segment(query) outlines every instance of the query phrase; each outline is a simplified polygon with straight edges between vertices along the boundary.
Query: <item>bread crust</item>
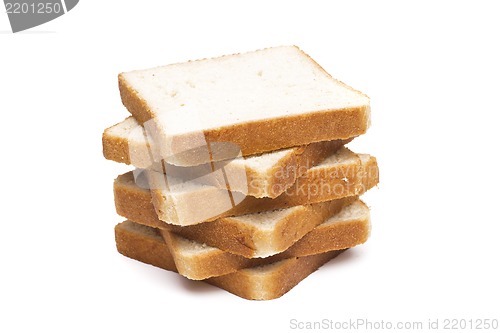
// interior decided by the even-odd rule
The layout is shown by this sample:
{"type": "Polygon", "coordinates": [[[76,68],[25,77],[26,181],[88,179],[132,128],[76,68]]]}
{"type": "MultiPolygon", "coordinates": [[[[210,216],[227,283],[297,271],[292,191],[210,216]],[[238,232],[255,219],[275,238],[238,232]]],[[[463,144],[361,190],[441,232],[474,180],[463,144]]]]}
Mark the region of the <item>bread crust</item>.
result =
{"type": "MultiPolygon", "coordinates": [[[[360,195],[378,183],[378,170],[377,161],[373,156],[366,162],[358,160],[356,164],[341,164],[318,170],[310,169],[295,181],[296,182],[276,198],[258,198],[247,196],[235,206],[225,210],[220,214],[205,218],[203,222],[197,219],[196,212],[182,211],[184,215],[181,219],[175,209],[170,209],[168,194],[166,195],[164,190],[155,189],[151,190],[152,201],[159,219],[175,225],[191,225],[214,220],[221,217],[233,216],[294,206],[327,201],[344,197],[360,195]]],[[[189,197],[185,197],[186,203],[189,197]]]]}
{"type": "MultiPolygon", "coordinates": [[[[335,79],[308,55],[297,47],[296,48],[320,71],[349,90],[354,91],[363,96],[368,100],[367,104],[359,106],[309,111],[305,109],[303,114],[289,115],[267,119],[251,121],[202,130],[207,143],[222,142],[229,142],[238,146],[244,156],[262,153],[317,142],[352,138],[365,133],[370,125],[370,109],[368,96],[348,86],[344,83],[335,79]]],[[[118,78],[118,85],[122,102],[131,114],[142,124],[156,117],[155,113],[144,98],[140,94],[127,80],[124,73],[119,73],[118,78]]],[[[194,141],[192,133],[173,137],[172,145],[177,153],[183,151],[183,155],[171,163],[178,165],[188,166],[211,162],[206,159],[206,155],[186,152],[192,148],[184,145],[194,141]]],[[[222,152],[219,157],[222,159],[226,158],[222,152]]]]}
{"type": "Polygon", "coordinates": [[[125,256],[138,260],[151,265],[171,271],[177,272],[176,266],[172,256],[162,237],[156,229],[149,227],[143,226],[144,228],[137,228],[136,224],[130,221],[125,221],[115,226],[115,239],[117,251],[125,256]]]}
{"type": "MultiPolygon", "coordinates": [[[[207,250],[205,245],[197,244],[203,249],[195,253],[183,250],[183,238],[170,231],[158,229],[165,240],[173,257],[180,274],[190,279],[199,280],[231,273],[244,268],[259,266],[294,257],[302,257],[337,250],[351,248],[367,241],[370,231],[370,223],[369,214],[335,223],[323,223],[317,226],[300,238],[284,251],[265,258],[248,258],[212,247],[207,250]]],[[[279,238],[282,231],[277,231],[275,235],[279,238]]],[[[366,205],[359,201],[358,203],[364,206],[368,212],[366,205]]],[[[295,221],[295,224],[300,223],[304,220],[295,221]]],[[[274,238],[268,241],[273,242],[274,238]]]]}
{"type": "MultiPolygon", "coordinates": [[[[118,74],[118,85],[122,103],[133,116],[114,132],[110,126],[102,135],[103,154],[105,158],[144,169],[151,190],[140,187],[142,180],[136,184],[132,172],[119,176],[114,183],[115,206],[117,213],[130,219],[115,226],[115,239],[118,252],[128,257],[178,273],[190,279],[202,280],[245,299],[264,300],[279,298],[322,265],[345,250],[365,242],[370,234],[369,209],[357,198],[379,182],[378,164],[375,157],[342,153],[332,154],[353,138],[365,133],[370,125],[370,102],[367,96],[335,79],[307,54],[297,47],[290,53],[278,53],[286,56],[273,63],[249,58],[240,77],[233,74],[243,68],[238,61],[234,67],[215,67],[222,79],[218,82],[213,72],[192,80],[184,81],[190,72],[151,71],[118,74]],[[131,132],[152,119],[155,144],[166,160],[149,164],[159,152],[143,147],[141,132],[131,132]],[[246,164],[235,163],[231,166],[212,162],[228,160],[239,151],[245,157],[291,148],[289,152],[246,164]],[[295,50],[308,57],[299,71],[289,71],[290,63],[285,62],[295,50]],[[164,173],[177,169],[182,177],[166,178],[164,173]],[[254,85],[265,90],[259,95],[248,89],[254,85]],[[179,106],[184,110],[201,112],[174,113],[179,106]],[[198,183],[190,183],[187,179],[197,179],[209,174],[198,183]],[[180,120],[175,130],[167,130],[174,125],[173,120],[180,120]],[[236,78],[242,86],[234,86],[234,94],[230,96],[236,78]],[[239,177],[230,172],[229,166],[237,169],[239,177]],[[178,98],[164,101],[164,95],[178,98]],[[272,75],[260,78],[263,71],[272,75]],[[201,166],[185,171],[183,167],[201,166]],[[172,81],[172,89],[163,83],[172,81]]],[[[199,70],[192,75],[201,75],[199,70]]]]}
{"type": "Polygon", "coordinates": [[[240,222],[235,218],[230,217],[222,218],[212,222],[183,227],[171,225],[165,230],[168,232],[173,232],[186,238],[210,245],[225,251],[248,258],[252,258],[259,257],[284,251],[314,228],[323,222],[327,218],[339,212],[344,207],[357,200],[357,197],[347,197],[328,202],[306,205],[297,210],[293,213],[280,220],[274,229],[270,231],[264,231],[254,226],[249,226],[240,222]]]}
{"type": "Polygon", "coordinates": [[[300,282],[323,265],[343,252],[341,251],[333,251],[304,257],[295,257],[283,260],[274,264],[272,268],[258,273],[254,268],[243,269],[236,272],[218,277],[213,277],[205,281],[240,297],[250,300],[269,300],[281,297],[293,288],[300,282]]]}
{"type": "Polygon", "coordinates": [[[102,143],[103,155],[106,159],[118,162],[120,163],[131,164],[129,150],[128,140],[122,138],[111,136],[108,133],[109,130],[116,125],[114,125],[106,129],[105,129],[102,135],[102,143]]]}
{"type": "MultiPolygon", "coordinates": [[[[333,251],[304,257],[295,257],[257,268],[246,268],[223,276],[213,277],[203,281],[223,289],[240,297],[252,300],[267,300],[279,298],[290,290],[306,277],[330,260],[339,255],[343,251],[333,251]]],[[[166,244],[161,237],[124,227],[122,222],[115,227],[115,233],[116,245],[118,252],[127,257],[171,271],[178,272],[172,256],[166,244]]]]}
{"type": "MultiPolygon", "coordinates": [[[[378,184],[379,178],[377,160],[373,157],[369,157],[368,162],[364,163],[362,170],[354,175],[354,179],[349,182],[345,182],[342,178],[329,181],[336,187],[330,186],[332,191],[319,192],[313,197],[308,193],[303,194],[300,190],[302,188],[307,188],[307,182],[301,181],[296,183],[291,195],[284,193],[275,199],[265,198],[258,199],[250,196],[245,198],[240,204],[209,220],[212,221],[225,217],[234,216],[307,204],[332,200],[336,198],[360,195],[369,189],[378,184]]],[[[115,207],[118,214],[139,223],[161,228],[168,228],[173,225],[159,219],[153,204],[150,191],[139,187],[135,184],[133,174],[130,172],[125,174],[118,176],[114,183],[115,207]]],[[[337,170],[339,176],[349,175],[348,170],[337,170]]]]}
{"type": "MultiPolygon", "coordinates": [[[[351,139],[343,140],[324,141],[293,148],[290,153],[285,156],[265,173],[252,167],[248,164],[241,164],[246,175],[246,187],[236,187],[232,189],[234,191],[245,192],[249,195],[259,198],[266,197],[274,198],[278,196],[282,193],[294,183],[296,179],[306,172],[309,168],[314,166],[321,162],[329,155],[334,153],[344,145],[351,141],[351,139]]],[[[117,136],[110,133],[110,129],[120,124],[117,124],[105,130],[102,136],[103,150],[103,155],[107,159],[126,164],[131,164],[130,147],[128,140],[121,136],[117,136]]],[[[137,158],[135,166],[139,168],[145,168],[149,166],[149,161],[142,161],[137,158]]],[[[164,168],[159,163],[151,167],[156,171],[163,172],[164,168]]],[[[171,170],[179,167],[167,164],[166,169],[171,170]]],[[[221,186],[220,182],[214,182],[210,185],[221,186]]],[[[140,148],[147,151],[147,146],[140,148]]]]}
{"type": "MultiPolygon", "coordinates": [[[[237,218],[223,217],[211,222],[187,226],[176,226],[159,220],[154,209],[149,191],[136,186],[131,172],[118,177],[114,185],[115,205],[118,214],[137,223],[156,228],[172,231],[187,238],[216,247],[232,253],[251,258],[256,255],[256,242],[269,234],[262,234],[257,227],[249,224],[241,223],[237,218]]],[[[356,195],[339,199],[329,202],[307,205],[300,209],[302,223],[298,225],[294,219],[289,217],[281,221],[274,232],[277,251],[284,250],[310,230],[323,221],[326,217],[334,214],[357,199],[356,195]]]]}

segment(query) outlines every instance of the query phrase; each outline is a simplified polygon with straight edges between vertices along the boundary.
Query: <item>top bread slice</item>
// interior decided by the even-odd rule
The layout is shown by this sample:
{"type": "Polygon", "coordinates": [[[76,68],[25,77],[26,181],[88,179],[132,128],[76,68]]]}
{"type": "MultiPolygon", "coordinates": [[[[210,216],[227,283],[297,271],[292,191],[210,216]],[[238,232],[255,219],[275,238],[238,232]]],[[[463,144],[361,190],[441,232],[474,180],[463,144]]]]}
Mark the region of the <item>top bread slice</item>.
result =
{"type": "Polygon", "coordinates": [[[145,127],[152,140],[159,145],[162,157],[170,164],[188,166],[255,154],[322,141],[353,138],[366,132],[370,121],[369,97],[333,78],[305,53],[295,46],[282,46],[251,52],[127,72],[119,74],[119,86],[122,102],[133,116],[145,127]]]}
{"type": "Polygon", "coordinates": [[[103,147],[103,153],[106,158],[114,161],[133,165],[138,168],[149,169],[159,172],[163,172],[173,177],[185,179],[195,179],[220,188],[227,188],[227,179],[220,173],[212,172],[216,169],[224,168],[225,175],[239,175],[247,181],[243,182],[232,182],[230,186],[232,191],[238,191],[257,198],[266,197],[275,198],[292,185],[298,177],[305,173],[309,168],[316,165],[335,152],[351,140],[342,140],[324,141],[297,147],[283,149],[276,151],[219,162],[204,164],[196,166],[185,167],[162,163],[155,158],[159,155],[154,151],[154,146],[147,139],[144,129],[132,116],[106,129],[102,135],[103,147]],[[205,176],[210,173],[210,177],[205,176]]]}

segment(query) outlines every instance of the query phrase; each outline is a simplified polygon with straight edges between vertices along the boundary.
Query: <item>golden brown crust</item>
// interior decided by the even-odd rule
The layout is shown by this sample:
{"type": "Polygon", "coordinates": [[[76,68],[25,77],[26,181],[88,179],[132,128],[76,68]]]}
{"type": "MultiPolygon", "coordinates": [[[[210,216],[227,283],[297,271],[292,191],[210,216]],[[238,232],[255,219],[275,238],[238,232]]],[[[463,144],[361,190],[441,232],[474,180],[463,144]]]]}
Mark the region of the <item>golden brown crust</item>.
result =
{"type": "Polygon", "coordinates": [[[365,243],[368,239],[370,232],[370,225],[369,218],[364,218],[345,222],[337,223],[332,225],[316,228],[299,240],[283,253],[276,255],[276,258],[298,256],[306,256],[329,251],[351,248],[357,245],[365,243]]]}
{"type": "Polygon", "coordinates": [[[194,240],[201,243],[205,243],[211,246],[214,246],[232,253],[247,257],[252,257],[255,252],[255,247],[253,235],[259,231],[254,227],[236,222],[233,218],[222,218],[209,223],[202,223],[197,225],[182,227],[180,226],[168,225],[165,230],[174,232],[186,238],[194,240]]]}
{"type": "Polygon", "coordinates": [[[176,267],[172,256],[161,236],[155,229],[151,229],[151,233],[145,233],[140,230],[135,230],[128,226],[133,222],[127,221],[115,226],[115,239],[118,252],[125,256],[168,270],[176,272],[176,267]],[[151,234],[156,232],[156,237],[151,234]]]}
{"type": "Polygon", "coordinates": [[[306,234],[285,251],[266,258],[248,258],[227,252],[220,249],[212,248],[208,251],[192,256],[184,256],[176,234],[166,230],[158,230],[163,236],[173,256],[180,274],[191,279],[198,280],[228,274],[244,268],[259,266],[294,257],[300,257],[318,254],[335,250],[340,250],[350,248],[366,242],[369,236],[370,228],[369,215],[361,218],[334,223],[321,224],[306,234]]]}
{"type": "MultiPolygon", "coordinates": [[[[335,165],[325,168],[310,170],[306,173],[297,179],[295,183],[279,196],[273,199],[269,198],[256,198],[251,196],[247,196],[238,204],[220,214],[206,219],[205,222],[214,220],[223,217],[240,215],[264,211],[332,200],[344,197],[360,195],[378,183],[378,167],[375,158],[370,158],[368,163],[362,163],[360,157],[355,165],[351,164],[345,164],[335,165]]],[[[186,225],[196,224],[201,222],[194,219],[183,221],[179,221],[160,208],[167,206],[162,202],[163,196],[161,191],[151,191],[158,216],[162,220],[173,224],[186,225]]]]}
{"type": "Polygon", "coordinates": [[[122,74],[118,74],[118,82],[119,90],[121,98],[123,104],[136,119],[141,125],[153,117],[150,116],[151,112],[145,100],[141,99],[139,95],[127,82],[124,78],[122,74]]]}
{"type": "Polygon", "coordinates": [[[297,116],[250,122],[227,127],[204,131],[207,142],[232,142],[240,147],[243,156],[256,154],[294,146],[299,146],[315,142],[352,138],[365,133],[368,128],[368,107],[357,107],[339,110],[326,110],[322,112],[298,115],[297,116]]]}
{"type": "Polygon", "coordinates": [[[103,155],[106,159],[114,161],[121,163],[129,164],[131,163],[130,158],[128,140],[123,139],[115,137],[109,136],[107,132],[111,127],[103,131],[102,137],[103,155]]]}
{"type": "Polygon", "coordinates": [[[272,241],[275,245],[274,247],[277,252],[281,252],[286,250],[316,227],[332,216],[338,213],[346,206],[359,199],[355,196],[351,196],[335,200],[302,206],[304,211],[304,212],[299,211],[294,214],[292,214],[281,220],[276,229],[271,240],[268,240],[266,235],[259,235],[260,241],[272,241]]]}
{"type": "MultiPolygon", "coordinates": [[[[258,230],[229,217],[218,219],[209,223],[202,223],[190,226],[177,226],[166,223],[158,219],[154,209],[149,191],[134,185],[133,175],[128,173],[117,177],[114,188],[116,210],[118,214],[138,223],[157,228],[164,229],[175,232],[187,238],[211,245],[227,251],[247,257],[255,257],[255,247],[254,239],[258,238],[258,230]]],[[[301,224],[296,224],[293,219],[284,220],[279,230],[285,236],[279,241],[281,248],[285,249],[309,230],[323,221],[326,215],[333,215],[346,205],[356,200],[356,196],[337,199],[338,200],[307,206],[309,218],[301,224]]]]}
{"type": "MultiPolygon", "coordinates": [[[[275,198],[283,193],[287,189],[292,186],[299,177],[306,173],[308,169],[320,163],[330,155],[338,151],[344,145],[351,141],[351,139],[347,140],[343,140],[325,141],[307,145],[296,149],[293,157],[287,162],[284,161],[275,167],[272,171],[267,191],[266,197],[275,198]]],[[[264,197],[257,195],[252,195],[256,197],[264,197]]]]}
{"type": "MultiPolygon", "coordinates": [[[[275,267],[263,267],[257,270],[245,269],[223,276],[210,278],[204,281],[228,291],[242,298],[264,300],[278,298],[290,290],[302,280],[322,265],[343,251],[333,251],[316,255],[289,259],[275,263],[275,267]],[[259,286],[263,286],[262,290],[259,286]]],[[[162,239],[147,233],[133,232],[128,228],[124,228],[122,223],[115,226],[115,235],[117,250],[124,256],[171,271],[177,271],[168,247],[162,239]]]]}
{"type": "Polygon", "coordinates": [[[340,199],[322,203],[303,206],[297,212],[280,221],[276,229],[272,234],[272,239],[267,239],[269,234],[263,233],[256,228],[238,222],[233,218],[229,217],[219,219],[213,222],[200,224],[189,226],[177,226],[171,225],[165,230],[168,232],[173,232],[189,239],[212,246],[216,247],[222,250],[248,258],[254,258],[257,253],[257,249],[256,242],[268,241],[274,243],[276,252],[284,251],[327,218],[339,212],[342,208],[355,201],[358,197],[348,197],[340,199]]]}
{"type": "Polygon", "coordinates": [[[362,174],[362,181],[363,187],[362,191],[369,189],[375,186],[379,183],[379,170],[377,160],[375,157],[371,156],[369,160],[363,168],[367,171],[362,174]]]}
{"type": "MultiPolygon", "coordinates": [[[[296,179],[307,171],[311,167],[316,165],[335,152],[352,139],[347,140],[339,140],[319,142],[299,147],[294,148],[292,152],[281,159],[268,174],[264,175],[250,167],[246,165],[245,170],[248,188],[246,188],[248,195],[256,197],[267,197],[274,198],[282,193],[295,182],[296,179]]],[[[129,141],[121,137],[109,134],[110,127],[104,131],[102,136],[103,150],[103,154],[106,159],[122,163],[131,164],[129,141]]],[[[181,174],[189,174],[189,170],[183,167],[168,165],[169,173],[175,176],[177,172],[181,174]]],[[[146,166],[142,164],[135,167],[143,168],[146,166]]],[[[243,192],[245,189],[235,189],[233,190],[243,192]]],[[[217,181],[215,186],[221,186],[217,181]]]]}
{"type": "MultiPolygon", "coordinates": [[[[230,142],[240,147],[243,156],[252,155],[290,147],[299,146],[317,142],[352,138],[365,133],[369,125],[370,106],[362,106],[335,110],[325,110],[321,112],[317,112],[279,118],[256,121],[213,129],[205,130],[204,133],[207,143],[222,142],[230,142]]],[[[153,118],[154,114],[144,99],[127,83],[122,74],[118,76],[120,94],[123,103],[129,111],[137,120],[141,124],[153,118]]],[[[207,160],[199,160],[201,155],[190,156],[186,152],[185,165],[191,165],[211,162],[207,160]]],[[[188,135],[173,141],[181,146],[187,142],[192,142],[188,135]]],[[[181,150],[190,150],[186,148],[181,150]]]]}
{"type": "Polygon", "coordinates": [[[241,268],[246,267],[245,263],[247,259],[241,256],[222,251],[218,251],[217,255],[213,255],[214,250],[203,254],[198,254],[194,256],[184,256],[179,253],[179,248],[181,246],[178,236],[165,230],[157,229],[163,237],[167,245],[172,256],[178,271],[182,275],[193,280],[200,280],[215,276],[218,276],[233,272],[238,269],[237,267],[241,268]]]}
{"type": "Polygon", "coordinates": [[[151,196],[148,190],[141,188],[135,184],[133,174],[129,172],[117,178],[114,183],[114,195],[116,212],[120,215],[144,225],[159,228],[164,228],[168,227],[168,224],[158,219],[153,205],[151,201],[151,196]]]}
{"type": "MultiPolygon", "coordinates": [[[[248,196],[239,204],[221,214],[209,219],[213,221],[224,217],[235,216],[269,210],[332,200],[338,198],[360,195],[378,183],[378,168],[376,159],[372,156],[366,164],[359,162],[357,168],[350,165],[343,168],[329,169],[313,172],[316,174],[313,178],[301,176],[296,183],[281,195],[274,199],[266,198],[257,198],[248,196]]],[[[139,223],[161,228],[169,228],[170,224],[160,221],[151,202],[151,193],[147,190],[141,189],[135,185],[132,174],[128,173],[118,177],[114,184],[115,202],[117,213],[139,223]]],[[[243,245],[248,246],[246,240],[243,245]]]]}
{"type": "Polygon", "coordinates": [[[327,262],[340,254],[343,251],[333,251],[305,257],[296,257],[284,260],[276,264],[278,267],[268,272],[260,274],[256,274],[254,269],[250,268],[237,271],[233,273],[218,277],[213,277],[205,281],[211,284],[217,286],[240,297],[251,300],[267,300],[279,298],[289,291],[305,278],[327,262]],[[258,286],[261,288],[252,288],[248,286],[258,286]]]}

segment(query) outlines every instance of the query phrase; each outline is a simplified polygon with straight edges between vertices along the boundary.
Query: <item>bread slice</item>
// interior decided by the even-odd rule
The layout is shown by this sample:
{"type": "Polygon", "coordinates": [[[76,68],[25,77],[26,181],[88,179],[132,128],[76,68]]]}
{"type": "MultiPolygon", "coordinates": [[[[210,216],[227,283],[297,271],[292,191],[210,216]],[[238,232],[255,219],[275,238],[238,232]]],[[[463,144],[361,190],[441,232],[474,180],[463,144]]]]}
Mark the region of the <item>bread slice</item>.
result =
{"type": "MultiPolygon", "coordinates": [[[[279,298],[290,290],[306,277],[332,258],[335,257],[343,251],[332,251],[315,255],[286,259],[267,265],[244,269],[222,276],[210,278],[204,281],[221,288],[240,297],[253,300],[267,300],[279,298]]],[[[156,229],[126,221],[117,225],[115,229],[116,246],[119,253],[130,258],[168,270],[176,272],[177,270],[172,256],[163,239],[156,229]]]]}
{"type": "Polygon", "coordinates": [[[174,260],[162,236],[157,229],[127,220],[115,226],[115,239],[118,252],[126,256],[167,270],[177,272],[174,260]]]}
{"type": "MultiPolygon", "coordinates": [[[[314,167],[307,170],[302,176],[297,178],[296,182],[275,199],[246,196],[242,193],[221,188],[216,186],[202,185],[195,181],[184,182],[173,177],[165,177],[163,173],[147,171],[149,184],[151,188],[152,201],[159,219],[171,224],[180,225],[191,225],[214,220],[220,217],[239,215],[336,199],[349,196],[359,195],[378,183],[378,166],[375,158],[364,154],[356,154],[343,147],[314,167]]],[[[233,179],[229,183],[242,182],[247,182],[240,179],[233,179]]]]}
{"type": "MultiPolygon", "coordinates": [[[[335,163],[336,157],[323,164],[311,169],[306,173],[315,172],[311,176],[312,181],[316,173],[321,178],[330,182],[324,187],[321,181],[309,184],[306,180],[301,180],[298,188],[294,185],[291,192],[287,191],[276,199],[263,198],[259,199],[250,196],[246,198],[238,205],[210,220],[215,220],[222,217],[235,216],[307,204],[317,201],[327,201],[333,197],[344,197],[356,195],[360,195],[378,183],[378,169],[376,159],[366,155],[359,155],[359,161],[347,159],[342,163],[335,163]]],[[[160,220],[152,204],[150,191],[137,185],[131,172],[116,177],[114,184],[115,206],[118,214],[137,222],[155,227],[168,228],[169,224],[160,220]]],[[[202,186],[195,191],[183,193],[172,193],[169,197],[175,197],[178,202],[183,200],[188,204],[195,205],[200,209],[201,205],[212,200],[211,193],[221,191],[207,186],[202,186]]]]}
{"type": "Polygon", "coordinates": [[[188,166],[229,159],[239,154],[246,156],[316,142],[351,138],[365,133],[370,123],[370,109],[368,97],[332,77],[305,53],[295,46],[282,46],[257,51],[121,73],[118,78],[122,102],[133,116],[146,128],[148,134],[160,148],[161,156],[170,164],[188,166]]]}
{"type": "Polygon", "coordinates": [[[271,256],[286,250],[316,227],[334,215],[340,212],[344,207],[357,200],[357,197],[353,196],[325,202],[281,209],[265,212],[222,218],[210,223],[204,223],[187,227],[175,226],[163,230],[172,232],[185,238],[215,247],[230,253],[249,258],[261,258],[271,256]]]}
{"type": "Polygon", "coordinates": [[[222,217],[209,223],[203,223],[187,226],[175,226],[159,220],[151,203],[151,198],[148,190],[136,186],[131,177],[127,182],[123,181],[124,176],[120,176],[115,183],[115,203],[118,213],[128,219],[149,226],[172,231],[187,238],[219,248],[223,250],[249,258],[269,256],[285,250],[308,232],[321,223],[327,218],[337,213],[345,206],[355,201],[358,197],[354,196],[313,204],[296,206],[277,210],[231,217],[222,217]]]}
{"type": "Polygon", "coordinates": [[[370,232],[369,208],[359,200],[353,203],[345,207],[337,214],[327,219],[300,239],[285,251],[266,258],[258,258],[250,259],[224,251],[218,248],[214,247],[188,239],[166,230],[160,231],[174,259],[178,272],[189,279],[199,280],[231,273],[244,268],[259,266],[294,257],[302,257],[335,250],[350,248],[363,243],[367,240],[370,232]]]}
{"type": "Polygon", "coordinates": [[[211,284],[223,289],[240,297],[251,300],[269,300],[279,298],[296,286],[300,282],[327,262],[336,257],[345,250],[333,251],[302,257],[295,257],[279,261],[274,263],[256,267],[243,269],[229,274],[204,280],[211,284]]]}
{"type": "MultiPolygon", "coordinates": [[[[224,168],[226,174],[241,175],[245,178],[247,182],[231,182],[231,190],[241,192],[254,197],[268,197],[275,198],[293,184],[298,177],[336,151],[351,140],[335,140],[314,143],[298,147],[289,148],[257,155],[248,156],[244,158],[236,158],[226,161],[219,166],[224,168]]],[[[132,116],[105,130],[103,134],[103,153],[106,158],[114,161],[133,165],[138,168],[144,169],[148,168],[160,172],[164,172],[173,177],[185,179],[195,179],[205,181],[206,184],[224,188],[227,186],[225,179],[212,171],[213,165],[205,164],[193,167],[183,167],[170,164],[164,164],[154,158],[159,156],[158,152],[152,151],[155,146],[148,141],[143,128],[132,116]],[[211,177],[201,177],[207,173],[211,173],[211,177]]]]}

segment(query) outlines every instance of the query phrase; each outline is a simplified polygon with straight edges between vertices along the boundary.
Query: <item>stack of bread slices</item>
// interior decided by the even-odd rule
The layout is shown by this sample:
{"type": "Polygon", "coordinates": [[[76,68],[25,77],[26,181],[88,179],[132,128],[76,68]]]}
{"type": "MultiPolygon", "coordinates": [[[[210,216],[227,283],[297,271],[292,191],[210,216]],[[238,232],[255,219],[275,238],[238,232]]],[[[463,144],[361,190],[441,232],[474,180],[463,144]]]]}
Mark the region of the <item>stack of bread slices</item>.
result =
{"type": "Polygon", "coordinates": [[[368,130],[370,122],[369,97],[333,78],[305,53],[295,46],[284,46],[238,54],[122,73],[118,76],[122,102],[132,116],[103,131],[103,153],[107,159],[135,166],[134,170],[117,177],[114,183],[115,206],[118,214],[128,219],[115,227],[117,250],[125,256],[175,272],[189,279],[205,281],[246,299],[268,300],[280,297],[321,266],[345,250],[366,242],[370,232],[370,210],[358,197],[378,184],[378,167],[375,157],[350,151],[345,145],[368,130]]]}

